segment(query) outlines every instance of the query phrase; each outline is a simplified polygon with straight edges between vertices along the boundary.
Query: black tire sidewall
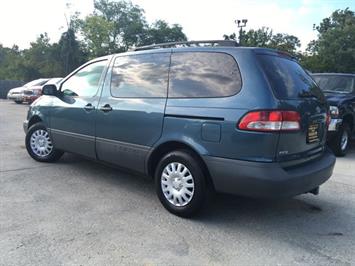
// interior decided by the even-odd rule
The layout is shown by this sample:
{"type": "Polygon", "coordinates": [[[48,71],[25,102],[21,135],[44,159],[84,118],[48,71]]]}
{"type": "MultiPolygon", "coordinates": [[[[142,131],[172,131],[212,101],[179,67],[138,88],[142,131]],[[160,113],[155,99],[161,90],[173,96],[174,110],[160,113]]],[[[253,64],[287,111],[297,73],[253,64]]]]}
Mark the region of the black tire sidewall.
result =
{"type": "Polygon", "coordinates": [[[30,139],[32,134],[37,130],[41,129],[46,131],[49,132],[43,123],[37,123],[33,125],[32,125],[27,132],[25,140],[25,143],[27,151],[31,157],[37,161],[42,162],[53,162],[59,159],[63,153],[63,152],[56,150],[54,146],[50,154],[44,157],[40,157],[35,154],[32,150],[30,143],[30,139]]]}
{"type": "Polygon", "coordinates": [[[160,161],[156,169],[155,174],[155,182],[156,190],[159,200],[168,211],[176,215],[183,217],[190,217],[201,209],[205,201],[206,195],[206,185],[205,178],[202,171],[201,166],[196,158],[192,154],[187,151],[182,150],[178,150],[169,153],[164,156],[160,161]],[[168,201],[165,197],[162,190],[161,185],[161,175],[164,168],[171,162],[178,162],[184,164],[188,168],[192,175],[194,180],[194,194],[192,200],[185,206],[179,207],[175,206],[168,201]]]}
{"type": "Polygon", "coordinates": [[[341,157],[346,155],[349,146],[350,136],[350,127],[346,124],[342,124],[339,128],[339,129],[334,140],[332,141],[331,146],[335,154],[336,155],[341,157]],[[346,131],[348,135],[348,142],[346,148],[343,150],[342,151],[341,145],[341,141],[343,134],[346,131]]]}

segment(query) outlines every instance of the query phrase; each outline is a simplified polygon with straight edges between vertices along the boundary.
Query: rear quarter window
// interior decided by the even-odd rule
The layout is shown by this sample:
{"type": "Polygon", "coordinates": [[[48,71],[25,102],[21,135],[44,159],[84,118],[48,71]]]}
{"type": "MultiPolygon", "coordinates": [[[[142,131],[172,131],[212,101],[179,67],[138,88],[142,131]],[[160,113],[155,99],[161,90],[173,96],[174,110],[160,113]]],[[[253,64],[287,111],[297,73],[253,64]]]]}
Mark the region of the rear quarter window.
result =
{"type": "Polygon", "coordinates": [[[239,92],[241,88],[241,78],[238,66],[234,58],[230,55],[224,53],[208,52],[178,52],[172,54],[170,75],[169,92],[169,98],[194,98],[217,97],[224,97],[231,96],[239,92]]]}
{"type": "Polygon", "coordinates": [[[321,91],[310,75],[295,61],[288,58],[275,55],[271,55],[259,54],[257,56],[260,63],[269,83],[275,94],[277,98],[282,99],[297,99],[308,93],[320,99],[324,100],[324,97],[321,91]]]}

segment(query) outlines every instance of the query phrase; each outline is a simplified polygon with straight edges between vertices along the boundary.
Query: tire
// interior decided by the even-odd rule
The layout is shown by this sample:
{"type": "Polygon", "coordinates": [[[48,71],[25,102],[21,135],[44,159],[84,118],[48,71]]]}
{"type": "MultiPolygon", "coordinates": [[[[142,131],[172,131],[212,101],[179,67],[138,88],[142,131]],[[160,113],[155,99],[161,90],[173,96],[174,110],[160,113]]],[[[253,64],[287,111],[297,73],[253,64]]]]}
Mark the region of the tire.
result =
{"type": "Polygon", "coordinates": [[[336,156],[342,157],[346,155],[348,148],[350,140],[351,133],[350,128],[348,124],[344,123],[339,128],[337,133],[333,140],[331,140],[330,145],[331,149],[332,149],[336,156]]]}
{"type": "Polygon", "coordinates": [[[207,195],[207,186],[205,177],[202,170],[201,166],[195,156],[189,152],[184,150],[178,150],[166,154],[160,161],[156,169],[155,176],[155,183],[157,196],[164,207],[170,212],[181,217],[190,217],[198,212],[202,207],[206,201],[207,195]]]}
{"type": "Polygon", "coordinates": [[[22,104],[23,101],[15,101],[16,104],[22,104]]]}
{"type": "Polygon", "coordinates": [[[26,144],[26,148],[30,156],[35,160],[41,162],[54,162],[58,160],[63,154],[63,152],[56,149],[53,145],[48,132],[46,128],[43,123],[36,123],[30,127],[26,135],[25,144],[26,144]]]}

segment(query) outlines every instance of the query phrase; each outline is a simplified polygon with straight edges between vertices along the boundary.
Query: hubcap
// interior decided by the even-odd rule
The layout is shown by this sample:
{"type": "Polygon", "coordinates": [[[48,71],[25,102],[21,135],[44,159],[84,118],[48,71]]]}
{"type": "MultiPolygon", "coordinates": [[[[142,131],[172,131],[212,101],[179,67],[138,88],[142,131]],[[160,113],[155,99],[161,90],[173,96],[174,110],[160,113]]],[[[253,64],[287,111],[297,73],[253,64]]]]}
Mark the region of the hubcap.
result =
{"type": "Polygon", "coordinates": [[[342,135],[341,142],[341,149],[344,151],[346,149],[348,142],[348,134],[346,130],[344,130],[342,135]]]}
{"type": "Polygon", "coordinates": [[[192,175],[188,168],[184,165],[180,163],[176,162],[172,162],[167,165],[164,169],[161,176],[161,185],[163,193],[165,197],[169,202],[175,206],[181,207],[187,205],[192,199],[194,192],[194,180],[192,175]]]}
{"type": "Polygon", "coordinates": [[[35,131],[34,131],[31,136],[30,141],[31,151],[32,149],[33,153],[40,157],[45,157],[49,155],[53,149],[53,146],[48,133],[46,130],[40,129],[35,131]]]}

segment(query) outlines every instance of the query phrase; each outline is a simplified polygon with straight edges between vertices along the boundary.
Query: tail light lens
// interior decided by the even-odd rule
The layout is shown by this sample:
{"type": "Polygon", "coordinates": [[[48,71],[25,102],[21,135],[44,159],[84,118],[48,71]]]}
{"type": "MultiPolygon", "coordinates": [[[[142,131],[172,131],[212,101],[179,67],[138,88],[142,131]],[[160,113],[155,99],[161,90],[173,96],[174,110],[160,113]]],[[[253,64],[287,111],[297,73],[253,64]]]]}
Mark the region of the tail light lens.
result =
{"type": "Polygon", "coordinates": [[[254,111],[246,114],[241,120],[238,127],[241,130],[270,132],[281,131],[294,131],[300,129],[300,116],[298,112],[292,111],[254,111]]]}

